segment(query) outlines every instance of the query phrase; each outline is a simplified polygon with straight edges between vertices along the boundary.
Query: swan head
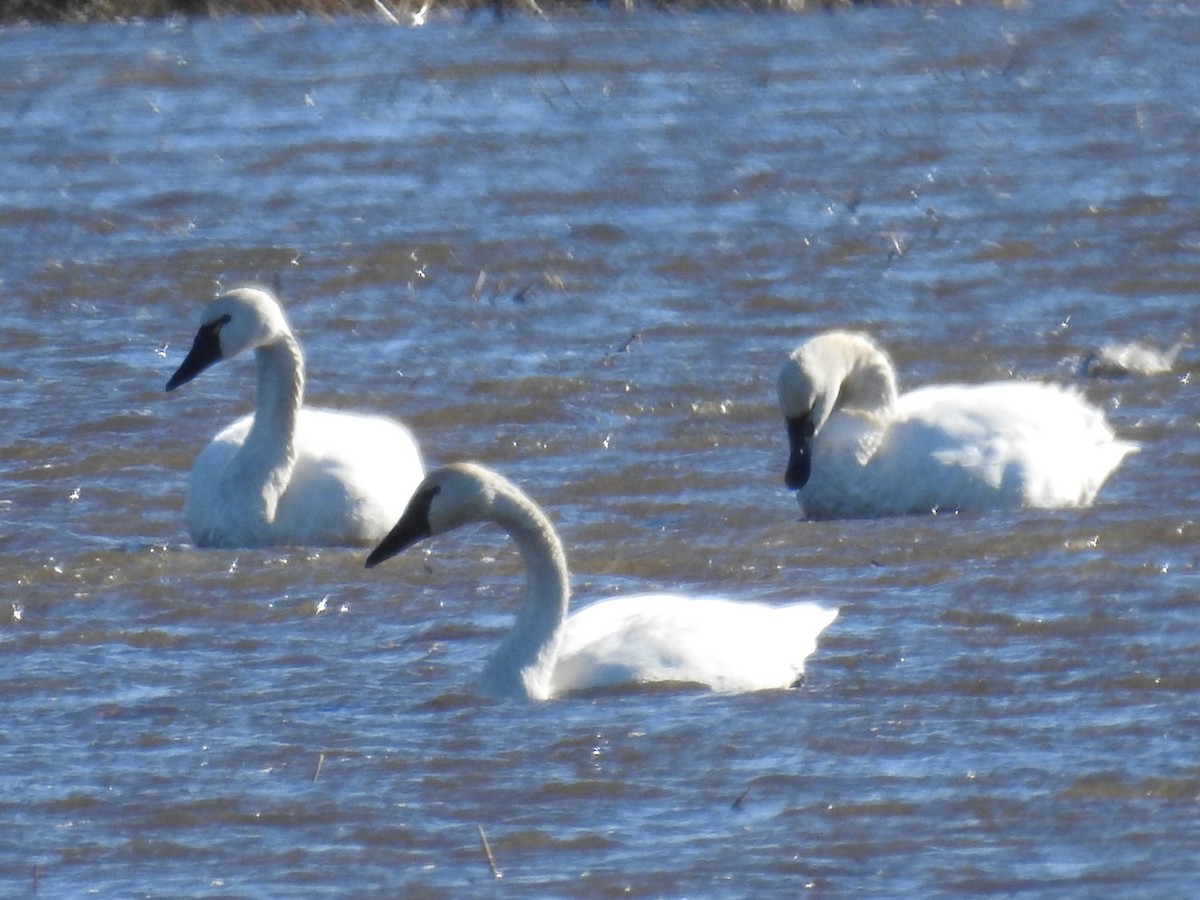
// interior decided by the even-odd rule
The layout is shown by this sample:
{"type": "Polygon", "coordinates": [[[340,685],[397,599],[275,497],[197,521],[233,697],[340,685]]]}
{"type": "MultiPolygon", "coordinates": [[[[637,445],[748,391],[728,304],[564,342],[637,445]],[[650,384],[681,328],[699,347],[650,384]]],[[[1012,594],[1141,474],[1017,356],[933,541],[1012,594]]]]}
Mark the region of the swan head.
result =
{"type": "Polygon", "coordinates": [[[790,449],[789,461],[785,474],[785,484],[794,491],[804,487],[810,477],[813,441],[835,408],[847,407],[876,411],[884,410],[895,400],[897,392],[893,368],[887,356],[865,335],[836,331],[818,335],[794,350],[781,368],[777,385],[779,407],[786,423],[790,449]]]}
{"type": "Polygon", "coordinates": [[[188,382],[220,360],[274,342],[282,335],[290,333],[286,319],[278,302],[268,291],[256,288],[237,288],[220,295],[207,306],[201,316],[201,323],[189,352],[166,386],[168,392],[188,382]]]}
{"type": "Polygon", "coordinates": [[[811,474],[812,445],[816,434],[824,424],[834,407],[840,387],[840,381],[830,367],[824,364],[823,354],[809,342],[792,352],[779,373],[777,385],[779,408],[785,420],[789,445],[789,458],[785,474],[785,483],[791,490],[798,490],[806,484],[811,474]]]}
{"type": "Polygon", "coordinates": [[[468,463],[458,463],[430,473],[417,488],[400,519],[367,558],[365,566],[371,568],[427,538],[488,517],[496,504],[497,494],[492,478],[482,467],[468,463]]]}

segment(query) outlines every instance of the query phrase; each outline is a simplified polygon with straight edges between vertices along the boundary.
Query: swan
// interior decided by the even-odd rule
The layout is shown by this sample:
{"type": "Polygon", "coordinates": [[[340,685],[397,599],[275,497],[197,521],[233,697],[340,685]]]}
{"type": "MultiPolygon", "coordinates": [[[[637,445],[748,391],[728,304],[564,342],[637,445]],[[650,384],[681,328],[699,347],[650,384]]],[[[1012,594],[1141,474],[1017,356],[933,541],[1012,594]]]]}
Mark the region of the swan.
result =
{"type": "Polygon", "coordinates": [[[369,546],[380,539],[399,516],[424,473],[420,455],[411,433],[401,424],[383,417],[302,407],[304,382],[303,356],[276,298],[264,289],[241,287],[220,295],[205,308],[190,352],[166,384],[167,392],[183,385],[220,360],[253,349],[257,364],[257,409],[219,432],[197,457],[190,474],[185,511],[189,532],[198,546],[234,548],[276,546],[369,546]]]}
{"type": "Polygon", "coordinates": [[[884,352],[866,335],[837,331],[820,334],[791,352],[778,377],[779,406],[786,422],[791,451],[784,482],[797,492],[806,516],[817,519],[874,517],[934,511],[968,511],[1028,507],[1053,508],[1089,505],[1107,478],[1137,445],[1115,439],[1101,412],[1070,390],[1041,383],[1010,381],[973,385],[930,386],[899,395],[893,366],[884,352]]]}
{"type": "Polygon", "coordinates": [[[1116,378],[1132,375],[1159,375],[1169,373],[1174,367],[1181,350],[1188,345],[1181,341],[1169,348],[1161,350],[1150,345],[1135,342],[1123,344],[1110,344],[1088,354],[1080,365],[1080,375],[1087,377],[1116,378]]]}
{"type": "Polygon", "coordinates": [[[369,569],[424,539],[480,520],[499,524],[516,541],[526,568],[525,596],[514,625],[484,668],[478,687],[483,695],[543,700],[573,691],[643,682],[691,683],[728,693],[795,686],[802,673],[805,659],[815,650],[817,638],[838,613],[809,602],[778,607],[711,597],[647,594],[601,600],[568,616],[569,592],[567,567],[562,544],[545,514],[526,494],[498,473],[473,463],[459,463],[433,472],[422,482],[396,526],[370,554],[365,563],[369,569]]]}

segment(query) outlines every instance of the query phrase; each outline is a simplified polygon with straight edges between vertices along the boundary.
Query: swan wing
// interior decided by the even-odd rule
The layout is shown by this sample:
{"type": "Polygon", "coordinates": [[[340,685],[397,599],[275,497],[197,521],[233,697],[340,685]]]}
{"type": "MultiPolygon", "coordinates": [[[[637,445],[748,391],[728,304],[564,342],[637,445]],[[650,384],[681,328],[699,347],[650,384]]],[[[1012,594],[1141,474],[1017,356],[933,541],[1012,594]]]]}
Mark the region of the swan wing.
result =
{"type": "Polygon", "coordinates": [[[307,408],[300,411],[295,440],[296,462],[289,484],[280,498],[275,524],[277,537],[289,543],[363,545],[378,542],[404,513],[406,505],[424,475],[417,445],[409,430],[395,421],[383,417],[307,408]]]}
{"type": "Polygon", "coordinates": [[[899,410],[915,441],[922,440],[943,480],[957,489],[955,508],[974,509],[998,506],[1065,507],[1089,505],[1107,478],[1137,445],[1117,440],[1101,412],[1073,390],[1034,382],[1001,382],[974,386],[951,386],[915,391],[899,410]]]}
{"type": "Polygon", "coordinates": [[[939,510],[981,510],[998,508],[1079,506],[1089,504],[1106,479],[1136,445],[1116,440],[1101,411],[1068,389],[1031,382],[1003,382],[979,385],[952,385],[922,388],[899,397],[888,419],[847,411],[834,414],[814,444],[812,480],[799,497],[807,513],[815,518],[880,516],[939,510]]]}
{"type": "Polygon", "coordinates": [[[837,611],[810,603],[776,606],[718,598],[654,594],[604,600],[582,609],[567,620],[552,678],[552,693],[640,682],[677,682],[704,685],[716,691],[732,692],[791,687],[803,673],[804,661],[815,649],[818,635],[835,619],[837,611]]]}
{"type": "Polygon", "coordinates": [[[226,476],[253,423],[253,414],[238,419],[218,433],[204,448],[196,458],[189,475],[185,509],[185,518],[189,532],[197,545],[203,547],[236,547],[259,542],[253,533],[255,529],[247,519],[244,498],[226,488],[226,476]]]}
{"type": "Polygon", "coordinates": [[[399,518],[423,474],[419,451],[411,433],[398,422],[382,417],[306,408],[299,412],[294,440],[296,460],[289,480],[277,504],[273,522],[263,522],[264,499],[252,495],[253,489],[241,484],[234,461],[253,423],[253,416],[242,417],[220,432],[199,454],[191,472],[185,513],[191,535],[199,546],[245,547],[282,545],[305,546],[360,546],[379,541],[399,518]]]}

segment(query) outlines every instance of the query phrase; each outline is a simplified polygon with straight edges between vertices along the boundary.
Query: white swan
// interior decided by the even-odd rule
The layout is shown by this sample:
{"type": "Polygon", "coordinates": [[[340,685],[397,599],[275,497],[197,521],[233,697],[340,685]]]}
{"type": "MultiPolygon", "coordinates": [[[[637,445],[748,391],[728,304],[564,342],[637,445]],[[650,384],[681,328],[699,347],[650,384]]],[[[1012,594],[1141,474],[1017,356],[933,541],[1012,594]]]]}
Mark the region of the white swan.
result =
{"type": "Polygon", "coordinates": [[[1109,344],[1087,355],[1080,366],[1080,374],[1087,377],[1116,378],[1131,375],[1159,375],[1169,373],[1174,367],[1180,352],[1187,344],[1181,341],[1169,348],[1161,350],[1149,345],[1135,342],[1124,344],[1109,344]]]}
{"type": "Polygon", "coordinates": [[[1032,507],[1088,506],[1106,479],[1137,445],[1115,439],[1101,412],[1070,390],[1043,384],[1017,381],[928,387],[898,395],[894,370],[887,356],[865,335],[829,331],[799,346],[784,364],[778,379],[779,405],[787,424],[791,452],[784,481],[797,493],[806,515],[812,518],[857,518],[937,511],[1032,507]]]}
{"type": "Polygon", "coordinates": [[[545,699],[575,690],[644,682],[674,682],[704,685],[716,691],[734,692],[791,687],[802,674],[805,658],[815,650],[817,637],[838,613],[809,602],[777,607],[725,599],[653,594],[601,600],[568,617],[568,573],[562,545],[548,519],[532,500],[499,474],[468,462],[432,472],[417,490],[401,520],[365,561],[368,569],[425,538],[477,521],[493,521],[515,539],[526,567],[525,598],[514,625],[487,664],[478,685],[481,692],[491,696],[545,699]]]}
{"type": "Polygon", "coordinates": [[[264,289],[238,288],[219,296],[205,310],[190,352],[166,385],[167,392],[183,385],[217,361],[250,349],[255,351],[258,379],[257,410],[223,429],[198,456],[190,474],[185,515],[192,538],[200,546],[228,547],[297,546],[365,546],[380,540],[403,510],[423,474],[419,451],[408,429],[384,417],[303,408],[304,372],[302,354],[276,299],[264,289]]]}

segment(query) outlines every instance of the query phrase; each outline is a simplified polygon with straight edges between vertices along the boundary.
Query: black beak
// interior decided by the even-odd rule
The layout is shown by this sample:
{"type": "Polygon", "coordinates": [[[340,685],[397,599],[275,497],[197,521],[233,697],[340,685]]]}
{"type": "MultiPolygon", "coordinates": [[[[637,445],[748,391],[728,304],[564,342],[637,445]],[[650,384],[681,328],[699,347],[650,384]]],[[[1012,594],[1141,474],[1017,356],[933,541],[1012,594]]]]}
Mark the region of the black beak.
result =
{"type": "Polygon", "coordinates": [[[219,337],[220,328],[229,321],[228,315],[200,327],[194,339],[192,347],[182,363],[167,383],[165,388],[168,392],[189,381],[222,358],[219,337]]]}
{"type": "Polygon", "coordinates": [[[397,555],[411,546],[432,535],[429,519],[429,510],[433,498],[440,490],[439,486],[422,487],[414,494],[399,521],[368,556],[365,562],[366,568],[372,568],[385,560],[397,555]]]}
{"type": "Polygon", "coordinates": [[[812,446],[815,430],[812,414],[787,419],[787,430],[790,448],[790,454],[785,476],[785,483],[789,489],[796,490],[804,487],[811,474],[811,464],[812,446]]]}

